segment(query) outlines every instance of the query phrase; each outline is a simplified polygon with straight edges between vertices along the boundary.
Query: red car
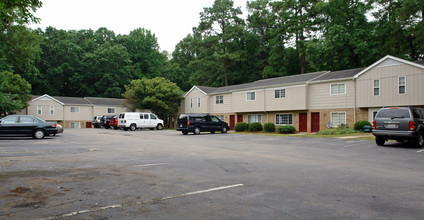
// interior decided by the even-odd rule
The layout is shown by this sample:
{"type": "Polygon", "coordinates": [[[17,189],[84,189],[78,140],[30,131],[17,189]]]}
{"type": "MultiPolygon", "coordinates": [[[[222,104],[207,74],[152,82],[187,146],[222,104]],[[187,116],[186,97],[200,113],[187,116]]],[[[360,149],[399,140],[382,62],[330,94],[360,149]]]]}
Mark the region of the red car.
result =
{"type": "Polygon", "coordinates": [[[118,116],[113,116],[110,120],[109,124],[110,128],[112,128],[116,130],[118,129],[118,116]]]}

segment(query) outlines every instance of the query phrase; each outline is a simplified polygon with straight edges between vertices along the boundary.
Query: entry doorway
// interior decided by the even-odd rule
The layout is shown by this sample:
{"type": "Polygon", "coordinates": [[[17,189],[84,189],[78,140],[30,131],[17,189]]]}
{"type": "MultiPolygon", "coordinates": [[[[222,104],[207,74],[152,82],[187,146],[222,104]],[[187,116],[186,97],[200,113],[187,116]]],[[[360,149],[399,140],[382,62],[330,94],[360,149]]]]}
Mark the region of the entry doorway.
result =
{"type": "Polygon", "coordinates": [[[92,122],[86,122],[86,128],[92,128],[92,122]]]}
{"type": "Polygon", "coordinates": [[[319,112],[314,112],[312,113],[311,114],[311,132],[318,132],[320,129],[320,117],[319,112]]]}
{"type": "Polygon", "coordinates": [[[234,130],[235,122],[235,115],[230,115],[230,130],[234,130]]]}
{"type": "Polygon", "coordinates": [[[307,132],[307,113],[300,113],[299,116],[299,132],[307,132]]]}

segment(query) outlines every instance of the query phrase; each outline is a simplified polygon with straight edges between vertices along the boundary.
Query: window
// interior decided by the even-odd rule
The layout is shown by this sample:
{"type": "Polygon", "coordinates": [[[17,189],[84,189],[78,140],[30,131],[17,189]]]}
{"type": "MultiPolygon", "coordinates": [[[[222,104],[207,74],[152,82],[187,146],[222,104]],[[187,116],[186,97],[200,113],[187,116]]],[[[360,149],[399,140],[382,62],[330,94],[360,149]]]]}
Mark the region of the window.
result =
{"type": "Polygon", "coordinates": [[[333,127],[339,127],[341,125],[346,125],[346,112],[331,112],[331,117],[330,121],[331,121],[333,127]]]}
{"type": "Polygon", "coordinates": [[[198,106],[199,109],[201,106],[201,98],[198,98],[197,102],[198,106]]]}
{"type": "Polygon", "coordinates": [[[81,122],[70,122],[70,128],[81,128],[80,123],[81,122]]]}
{"type": "Polygon", "coordinates": [[[20,123],[35,123],[37,122],[33,117],[29,116],[20,116],[20,123]]]}
{"type": "Polygon", "coordinates": [[[249,101],[254,101],[255,99],[255,92],[247,92],[246,95],[246,100],[249,101]]]}
{"type": "Polygon", "coordinates": [[[54,115],[54,106],[50,106],[50,115],[54,115]]]}
{"type": "Polygon", "coordinates": [[[222,121],[224,121],[224,115],[216,115],[216,117],[220,119],[222,121]]]}
{"type": "Polygon", "coordinates": [[[149,114],[144,114],[144,119],[149,119],[149,114]]]}
{"type": "Polygon", "coordinates": [[[37,106],[37,114],[40,115],[42,114],[42,106],[37,106]]]}
{"type": "Polygon", "coordinates": [[[80,111],[79,107],[71,107],[70,110],[71,112],[75,113],[80,111]]]}
{"type": "Polygon", "coordinates": [[[275,98],[285,98],[286,96],[286,90],[284,89],[277,89],[279,90],[275,90],[275,98]]]}
{"type": "Polygon", "coordinates": [[[406,78],[404,75],[403,77],[399,77],[398,80],[398,91],[400,95],[405,94],[406,94],[406,78]]]}
{"type": "Polygon", "coordinates": [[[346,94],[346,84],[332,84],[331,87],[331,95],[346,94]]]}
{"type": "Polygon", "coordinates": [[[5,124],[11,124],[19,122],[18,121],[18,117],[20,116],[9,116],[7,117],[2,119],[2,123],[5,124]]]}
{"type": "Polygon", "coordinates": [[[276,114],[276,124],[279,125],[292,125],[293,123],[293,118],[292,114],[276,114]]]}
{"type": "Polygon", "coordinates": [[[116,112],[115,108],[107,108],[107,113],[110,114],[115,114],[115,110],[116,112]]]}
{"type": "Polygon", "coordinates": [[[190,99],[190,108],[193,108],[193,99],[190,99]]]}
{"type": "Polygon", "coordinates": [[[212,123],[213,122],[219,122],[219,119],[215,116],[211,116],[212,123]]]}
{"type": "Polygon", "coordinates": [[[224,100],[223,101],[223,96],[216,96],[216,104],[223,104],[224,100]]]}
{"type": "Polygon", "coordinates": [[[254,122],[258,122],[262,123],[262,119],[261,115],[248,115],[248,122],[249,124],[254,122]]]}
{"type": "Polygon", "coordinates": [[[150,115],[150,119],[154,120],[158,119],[157,118],[155,115],[151,114],[150,115]]]}
{"type": "Polygon", "coordinates": [[[377,79],[373,81],[373,90],[374,96],[379,96],[380,94],[380,81],[381,80],[377,79]]]}

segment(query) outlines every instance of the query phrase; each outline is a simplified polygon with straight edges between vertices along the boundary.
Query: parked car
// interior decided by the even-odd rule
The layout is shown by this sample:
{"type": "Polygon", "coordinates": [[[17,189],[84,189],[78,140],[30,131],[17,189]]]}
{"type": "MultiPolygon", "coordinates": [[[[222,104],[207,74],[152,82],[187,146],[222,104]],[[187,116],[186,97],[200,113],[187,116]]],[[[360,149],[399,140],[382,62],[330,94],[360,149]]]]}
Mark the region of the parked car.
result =
{"type": "Polygon", "coordinates": [[[110,128],[112,128],[116,130],[117,128],[118,130],[118,116],[114,115],[111,119],[109,123],[110,128]]]}
{"type": "Polygon", "coordinates": [[[196,135],[202,132],[209,132],[213,134],[217,131],[219,131],[226,134],[229,129],[228,123],[221,120],[215,116],[207,114],[181,114],[177,122],[177,126],[176,130],[181,132],[185,135],[192,131],[196,135]]]}
{"type": "Polygon", "coordinates": [[[159,119],[155,114],[142,112],[124,112],[119,114],[118,121],[118,126],[119,128],[123,128],[125,131],[129,129],[134,132],[137,128],[147,128],[161,130],[163,129],[163,120],[159,119]]]}
{"type": "Polygon", "coordinates": [[[94,117],[92,123],[92,124],[94,127],[95,128],[100,128],[101,124],[101,118],[104,116],[102,115],[98,115],[94,117]]]}
{"type": "Polygon", "coordinates": [[[105,115],[101,118],[100,123],[100,127],[102,127],[108,129],[110,128],[110,122],[114,115],[105,115]]]}
{"type": "Polygon", "coordinates": [[[57,133],[55,134],[63,133],[64,129],[63,128],[60,124],[56,124],[57,129],[57,133]]]}
{"type": "Polygon", "coordinates": [[[372,132],[375,137],[376,144],[383,146],[386,140],[393,139],[402,142],[407,141],[411,141],[421,147],[424,147],[424,109],[416,107],[390,107],[386,108],[383,108],[378,111],[373,122],[373,130],[372,132]]]}
{"type": "Polygon", "coordinates": [[[57,124],[52,122],[47,122],[44,120],[35,116],[29,115],[10,115],[5,117],[0,120],[0,135],[13,136],[24,136],[31,135],[35,139],[41,139],[48,135],[55,135],[57,132],[57,124]]]}

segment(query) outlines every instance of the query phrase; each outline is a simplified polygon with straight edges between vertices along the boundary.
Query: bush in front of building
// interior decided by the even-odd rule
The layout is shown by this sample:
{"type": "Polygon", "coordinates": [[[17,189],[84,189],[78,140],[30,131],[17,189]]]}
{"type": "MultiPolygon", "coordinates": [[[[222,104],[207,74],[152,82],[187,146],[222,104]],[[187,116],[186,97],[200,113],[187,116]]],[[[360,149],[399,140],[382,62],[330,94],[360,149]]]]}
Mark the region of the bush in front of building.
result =
{"type": "Polygon", "coordinates": [[[250,123],[248,126],[248,130],[252,132],[261,131],[263,130],[263,127],[261,123],[259,122],[252,122],[254,123],[250,123]]]}
{"type": "Polygon", "coordinates": [[[295,133],[296,130],[294,126],[292,125],[281,125],[283,126],[278,126],[277,129],[280,134],[291,134],[295,133]]]}
{"type": "Polygon", "coordinates": [[[275,123],[265,123],[264,126],[264,131],[267,132],[275,132],[276,128],[274,124],[275,123]]]}
{"type": "Polygon", "coordinates": [[[238,122],[235,126],[234,128],[236,132],[242,132],[247,131],[248,127],[248,124],[244,122],[238,122]]]}
{"type": "Polygon", "coordinates": [[[358,131],[354,129],[350,128],[333,128],[329,129],[321,130],[316,134],[319,135],[337,135],[348,134],[357,133],[358,131]]]}
{"type": "Polygon", "coordinates": [[[370,126],[372,126],[370,122],[368,121],[362,120],[364,121],[359,121],[354,124],[354,129],[358,131],[362,131],[361,132],[363,131],[363,127],[367,125],[370,126]]]}

